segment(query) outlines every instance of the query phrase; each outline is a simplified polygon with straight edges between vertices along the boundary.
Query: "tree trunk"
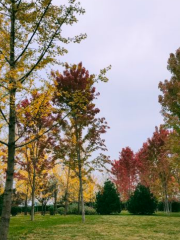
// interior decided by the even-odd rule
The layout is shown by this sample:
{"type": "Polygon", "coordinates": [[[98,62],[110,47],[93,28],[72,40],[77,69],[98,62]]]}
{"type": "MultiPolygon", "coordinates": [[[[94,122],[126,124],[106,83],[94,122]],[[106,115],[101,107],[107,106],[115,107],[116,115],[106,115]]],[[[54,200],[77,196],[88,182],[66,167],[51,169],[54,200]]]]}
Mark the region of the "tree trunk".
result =
{"type": "Polygon", "coordinates": [[[81,166],[79,169],[79,176],[80,188],[80,192],[81,204],[82,218],[82,222],[85,222],[85,214],[84,203],[83,192],[83,188],[82,177],[81,166]]]}
{"type": "MultiPolygon", "coordinates": [[[[10,124],[9,131],[9,142],[11,143],[8,147],[8,161],[7,172],[5,189],[4,193],[3,204],[1,220],[0,231],[0,240],[6,240],[8,232],[10,219],[11,209],[12,194],[13,188],[13,183],[14,165],[15,146],[14,142],[15,138],[14,139],[15,133],[15,124],[10,124]]],[[[11,121],[13,121],[12,118],[11,121]]]]}
{"type": "Polygon", "coordinates": [[[28,198],[26,194],[25,203],[24,215],[27,215],[27,200],[28,198]]]}
{"type": "Polygon", "coordinates": [[[41,215],[44,215],[44,202],[42,200],[42,204],[41,215]]]}
{"type": "Polygon", "coordinates": [[[54,195],[54,215],[57,214],[57,186],[55,186],[56,190],[55,188],[54,195]]]}
{"type": "Polygon", "coordinates": [[[76,138],[76,150],[78,163],[79,177],[80,192],[79,196],[81,199],[81,206],[82,218],[82,222],[85,222],[85,212],[84,205],[83,190],[82,173],[82,163],[80,149],[80,129],[78,132],[78,128],[77,124],[76,119],[75,117],[75,122],[76,122],[75,126],[76,138]]]}
{"type": "Polygon", "coordinates": [[[68,201],[69,187],[69,183],[70,171],[70,167],[69,165],[67,180],[67,182],[65,194],[65,210],[64,215],[67,215],[68,207],[68,201]]]}
{"type": "Polygon", "coordinates": [[[82,222],[85,222],[85,215],[84,202],[83,193],[83,189],[82,174],[82,167],[81,163],[80,150],[78,149],[78,160],[79,176],[79,186],[80,184],[79,194],[81,205],[82,218],[82,222]]]}
{"type": "Polygon", "coordinates": [[[79,185],[78,198],[78,213],[79,215],[81,211],[80,210],[81,199],[80,192],[80,182],[79,180],[79,185]]]}
{"type": "Polygon", "coordinates": [[[35,169],[34,167],[33,180],[32,185],[33,183],[32,188],[32,198],[31,213],[31,221],[34,221],[34,212],[35,198],[35,169]]]}
{"type": "MultiPolygon", "coordinates": [[[[9,122],[8,126],[9,130],[8,143],[8,154],[7,171],[5,187],[3,203],[2,213],[0,225],[0,240],[7,240],[10,219],[11,209],[12,196],[13,184],[14,166],[15,148],[15,127],[16,119],[15,104],[16,86],[13,77],[11,77],[9,81],[9,82],[13,87],[9,92],[9,101],[10,99],[9,108],[9,122]]],[[[11,18],[10,47],[10,70],[13,70],[15,67],[14,61],[15,57],[15,53],[14,49],[15,43],[15,0],[12,0],[11,3],[11,15],[10,13],[11,18]]]]}
{"type": "Polygon", "coordinates": [[[10,92],[10,111],[9,126],[9,130],[8,149],[8,158],[7,171],[5,188],[3,201],[3,205],[1,221],[0,230],[1,235],[0,238],[2,240],[6,240],[8,232],[10,219],[11,209],[12,194],[13,188],[13,182],[14,166],[15,146],[15,90],[10,92]]]}
{"type": "Polygon", "coordinates": [[[163,184],[164,192],[164,210],[168,215],[170,212],[170,208],[169,204],[167,191],[167,187],[166,183],[163,184]]]}
{"type": "Polygon", "coordinates": [[[46,213],[46,202],[44,205],[44,217],[46,213]]]}

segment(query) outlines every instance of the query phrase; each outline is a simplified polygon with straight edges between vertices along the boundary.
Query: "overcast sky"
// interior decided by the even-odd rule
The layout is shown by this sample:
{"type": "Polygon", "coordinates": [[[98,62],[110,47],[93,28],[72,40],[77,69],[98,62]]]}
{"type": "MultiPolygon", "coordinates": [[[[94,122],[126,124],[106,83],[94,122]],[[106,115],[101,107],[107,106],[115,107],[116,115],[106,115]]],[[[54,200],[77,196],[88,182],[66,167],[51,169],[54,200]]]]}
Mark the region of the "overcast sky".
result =
{"type": "MultiPolygon", "coordinates": [[[[98,84],[97,89],[101,94],[97,102],[97,106],[101,109],[101,116],[106,117],[109,124],[110,128],[105,137],[111,159],[117,159],[122,148],[128,146],[137,151],[142,145],[148,137],[151,137],[155,127],[163,123],[163,119],[160,113],[161,107],[157,100],[160,93],[158,89],[158,82],[170,78],[170,74],[167,70],[167,61],[171,52],[175,52],[180,46],[180,17],[179,13],[180,5],[180,0],[81,0],[82,5],[86,10],[86,14],[78,18],[79,23],[69,28],[64,28],[64,35],[71,36],[81,33],[87,33],[88,38],[79,44],[72,44],[68,46],[69,53],[62,60],[71,63],[78,63],[82,61],[84,66],[92,73],[98,74],[99,70],[111,64],[113,69],[108,73],[109,82],[105,84],[98,84]]],[[[56,4],[62,1],[56,0],[56,4]]]]}

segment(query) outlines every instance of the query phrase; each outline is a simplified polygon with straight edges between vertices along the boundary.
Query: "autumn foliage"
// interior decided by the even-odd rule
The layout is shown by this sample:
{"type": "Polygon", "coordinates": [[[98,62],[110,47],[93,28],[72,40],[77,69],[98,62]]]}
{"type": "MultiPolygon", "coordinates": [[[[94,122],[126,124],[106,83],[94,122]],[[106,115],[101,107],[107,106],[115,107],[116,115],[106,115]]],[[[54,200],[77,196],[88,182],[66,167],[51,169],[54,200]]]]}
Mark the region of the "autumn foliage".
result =
{"type": "Polygon", "coordinates": [[[137,184],[137,179],[138,167],[137,160],[132,150],[128,147],[127,148],[123,148],[121,152],[120,153],[119,160],[114,160],[112,163],[112,170],[111,168],[113,182],[115,183],[117,187],[123,201],[127,201],[131,194],[134,190],[137,184]]]}

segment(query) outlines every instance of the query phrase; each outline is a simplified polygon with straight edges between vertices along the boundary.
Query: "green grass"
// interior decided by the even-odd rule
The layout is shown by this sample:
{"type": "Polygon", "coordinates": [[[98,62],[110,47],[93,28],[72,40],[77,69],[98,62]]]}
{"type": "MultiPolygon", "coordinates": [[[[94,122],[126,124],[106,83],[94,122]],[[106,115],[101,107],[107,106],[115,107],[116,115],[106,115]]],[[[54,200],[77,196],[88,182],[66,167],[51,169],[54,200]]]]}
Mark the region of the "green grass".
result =
{"type": "Polygon", "coordinates": [[[49,215],[45,216],[36,215],[34,223],[30,221],[30,216],[20,216],[12,217],[10,225],[9,240],[32,240],[30,239],[38,240],[42,239],[55,240],[140,240],[180,240],[180,213],[167,216],[162,213],[157,214],[152,216],[135,216],[124,212],[120,215],[102,216],[86,216],[86,224],[81,223],[81,216],[66,216],[66,217],[58,215],[54,216],[49,215]]]}

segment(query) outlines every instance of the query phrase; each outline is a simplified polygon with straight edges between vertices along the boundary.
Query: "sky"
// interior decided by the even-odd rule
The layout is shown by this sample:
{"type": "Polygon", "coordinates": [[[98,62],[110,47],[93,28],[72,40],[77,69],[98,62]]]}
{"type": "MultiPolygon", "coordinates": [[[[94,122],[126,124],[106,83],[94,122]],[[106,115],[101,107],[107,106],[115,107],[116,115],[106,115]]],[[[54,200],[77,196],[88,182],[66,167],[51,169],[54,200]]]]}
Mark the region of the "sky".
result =
{"type": "MultiPolygon", "coordinates": [[[[109,79],[109,83],[101,83],[96,86],[100,94],[97,104],[101,111],[100,116],[105,117],[110,127],[110,128],[104,137],[108,148],[108,154],[112,160],[117,159],[122,148],[129,146],[132,150],[136,152],[148,138],[152,136],[155,127],[163,123],[163,118],[160,113],[161,107],[157,100],[160,93],[158,89],[158,83],[170,78],[171,74],[167,69],[167,63],[170,53],[174,53],[180,46],[180,17],[179,13],[180,5],[180,0],[82,0],[81,4],[86,10],[85,15],[78,17],[78,23],[70,27],[64,27],[62,34],[72,37],[81,33],[87,33],[87,39],[78,44],[70,44],[67,48],[69,52],[62,60],[72,64],[82,62],[84,66],[92,74],[98,74],[99,70],[111,64],[112,68],[107,75],[109,79]]],[[[58,4],[62,2],[59,0],[54,0],[58,4]]]]}

